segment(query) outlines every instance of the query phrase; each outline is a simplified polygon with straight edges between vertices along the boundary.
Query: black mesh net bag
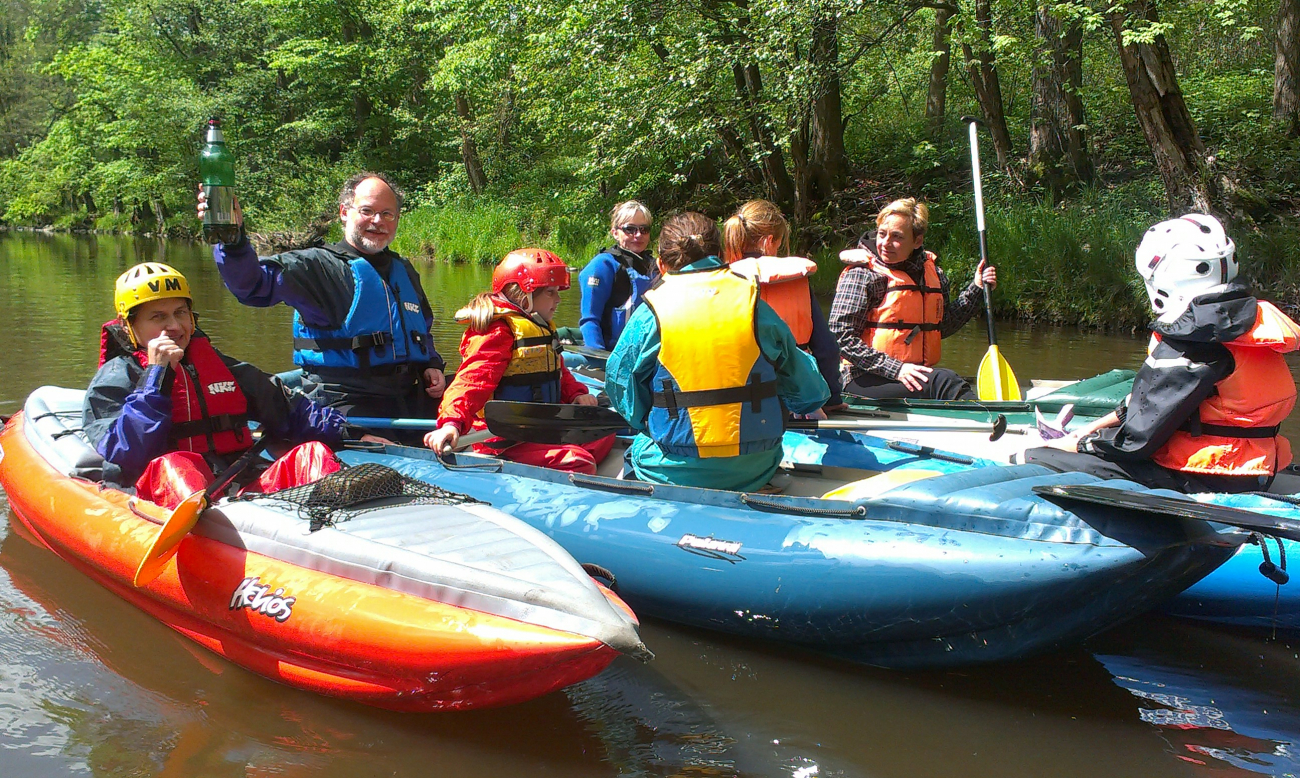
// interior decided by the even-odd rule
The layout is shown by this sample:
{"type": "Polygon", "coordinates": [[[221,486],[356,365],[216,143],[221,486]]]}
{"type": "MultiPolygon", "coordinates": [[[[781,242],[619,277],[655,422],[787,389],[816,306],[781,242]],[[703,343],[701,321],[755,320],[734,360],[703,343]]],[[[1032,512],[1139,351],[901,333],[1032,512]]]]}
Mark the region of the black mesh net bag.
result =
{"type": "Polygon", "coordinates": [[[483,502],[468,495],[449,491],[437,486],[405,476],[389,467],[372,462],[343,469],[312,483],[267,494],[244,494],[234,500],[271,500],[295,506],[301,517],[311,520],[310,531],[349,520],[358,515],[392,505],[427,504],[451,505],[483,502]]]}

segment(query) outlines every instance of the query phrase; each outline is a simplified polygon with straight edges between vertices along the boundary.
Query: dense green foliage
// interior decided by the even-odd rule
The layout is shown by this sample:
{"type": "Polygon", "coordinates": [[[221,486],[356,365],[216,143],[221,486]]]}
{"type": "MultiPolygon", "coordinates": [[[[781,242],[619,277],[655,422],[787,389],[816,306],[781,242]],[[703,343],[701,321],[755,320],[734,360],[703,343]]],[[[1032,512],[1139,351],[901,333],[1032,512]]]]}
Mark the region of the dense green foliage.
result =
{"type": "MultiPolygon", "coordinates": [[[[932,134],[925,115],[937,7],[908,0],[698,0],[692,3],[542,0],[525,6],[503,0],[404,0],[384,5],[299,0],[0,0],[0,223],[194,234],[193,188],[203,121],[220,114],[239,162],[239,191],[254,230],[294,229],[329,211],[339,182],[358,168],[392,173],[410,193],[397,248],[412,254],[488,262],[522,241],[543,243],[580,262],[606,238],[604,212],[621,198],[638,197],[660,212],[692,206],[721,217],[744,198],[766,195],[783,203],[795,219],[800,246],[827,258],[861,231],[879,206],[898,195],[919,194],[936,206],[930,242],[958,278],[967,277],[976,251],[963,113],[982,113],[966,61],[987,51],[995,55],[1012,147],[1004,168],[984,149],[990,245],[1004,270],[998,305],[1008,314],[1053,321],[1130,325],[1142,319],[1142,297],[1128,270],[1133,245],[1144,226],[1170,207],[1148,142],[1137,123],[1105,3],[1050,1],[1055,18],[1080,21],[1088,152],[1098,174],[1092,182],[1048,187],[1028,161],[1033,67],[1043,59],[1032,3],[993,0],[991,35],[982,38],[971,0],[951,5],[952,60],[943,125],[932,134]],[[843,125],[826,131],[828,115],[843,125]]],[[[1275,291],[1293,291],[1300,261],[1294,216],[1300,211],[1300,141],[1271,121],[1276,0],[1197,0],[1163,5],[1159,24],[1132,21],[1125,35],[1134,40],[1168,39],[1182,89],[1241,244],[1258,250],[1256,277],[1275,291]]]]}

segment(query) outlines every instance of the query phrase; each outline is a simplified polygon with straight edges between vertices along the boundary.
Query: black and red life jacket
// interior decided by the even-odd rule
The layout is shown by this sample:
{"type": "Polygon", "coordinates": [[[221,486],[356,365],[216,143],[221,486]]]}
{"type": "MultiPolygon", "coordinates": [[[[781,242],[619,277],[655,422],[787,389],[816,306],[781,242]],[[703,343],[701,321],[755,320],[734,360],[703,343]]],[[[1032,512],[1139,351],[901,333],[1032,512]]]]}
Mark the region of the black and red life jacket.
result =
{"type": "MultiPolygon", "coordinates": [[[[248,427],[247,400],[231,372],[203,333],[195,329],[180,365],[171,378],[172,425],[169,435],[171,449],[223,455],[244,450],[252,446],[253,438],[248,427]]],[[[129,355],[147,368],[147,349],[130,347],[130,341],[120,323],[115,320],[105,324],[101,331],[100,365],[117,356],[129,355]]]]}

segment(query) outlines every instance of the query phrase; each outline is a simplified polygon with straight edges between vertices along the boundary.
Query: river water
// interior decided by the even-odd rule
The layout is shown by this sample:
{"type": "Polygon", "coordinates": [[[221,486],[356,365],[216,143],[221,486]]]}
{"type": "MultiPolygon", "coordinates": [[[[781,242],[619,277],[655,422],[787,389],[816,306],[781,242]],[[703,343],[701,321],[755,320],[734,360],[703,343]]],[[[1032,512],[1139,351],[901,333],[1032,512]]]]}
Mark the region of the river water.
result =
{"type": "MultiPolygon", "coordinates": [[[[11,522],[0,525],[0,776],[484,776],[1213,776],[1300,775],[1300,639],[1225,631],[1153,614],[1074,647],[1021,663],[938,672],[888,672],[831,661],[785,648],[747,643],[655,622],[646,623],[642,636],[658,657],[646,667],[621,659],[594,679],[527,704],[499,710],[449,714],[394,714],[287,689],[227,663],[175,634],[22,537],[11,522]]],[[[99,326],[112,315],[112,285],[118,274],[139,260],[167,261],[189,276],[204,326],[220,349],[273,371],[290,367],[289,310],[243,308],[223,289],[206,246],[120,238],[0,234],[0,331],[8,336],[0,371],[0,414],[14,413],[31,390],[43,384],[84,387],[96,365],[99,326]]],[[[1001,326],[1000,349],[1020,377],[1079,378],[1140,363],[1145,345],[1139,338],[1001,326]]],[[[434,339],[453,364],[461,330],[451,320],[454,310],[489,283],[489,268],[440,265],[420,267],[438,321],[434,339]]],[[[987,346],[979,320],[945,343],[945,364],[972,375],[987,346]]],[[[556,321],[576,324],[577,293],[569,294],[556,321]]]]}

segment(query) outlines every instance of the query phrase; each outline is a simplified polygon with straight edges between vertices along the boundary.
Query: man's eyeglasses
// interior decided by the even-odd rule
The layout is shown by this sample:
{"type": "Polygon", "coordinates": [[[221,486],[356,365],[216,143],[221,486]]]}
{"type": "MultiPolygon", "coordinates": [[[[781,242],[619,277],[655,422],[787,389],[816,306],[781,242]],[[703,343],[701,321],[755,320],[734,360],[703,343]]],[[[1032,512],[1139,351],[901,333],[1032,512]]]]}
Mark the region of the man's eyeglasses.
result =
{"type": "Polygon", "coordinates": [[[380,211],[375,211],[374,209],[364,206],[360,207],[352,206],[364,219],[372,219],[377,215],[385,222],[393,222],[397,217],[396,213],[388,210],[380,211]]]}
{"type": "Polygon", "coordinates": [[[646,234],[650,233],[650,225],[643,225],[629,224],[618,227],[620,230],[629,235],[646,234]]]}

